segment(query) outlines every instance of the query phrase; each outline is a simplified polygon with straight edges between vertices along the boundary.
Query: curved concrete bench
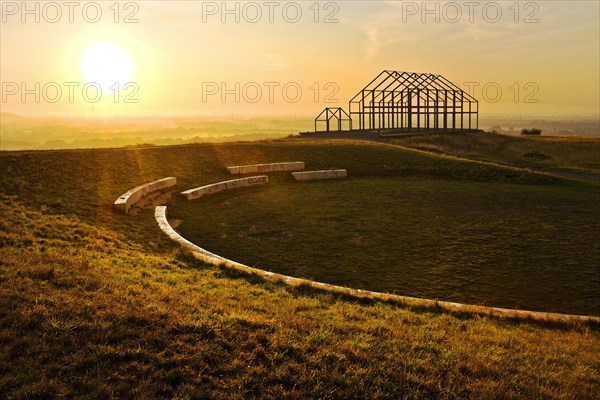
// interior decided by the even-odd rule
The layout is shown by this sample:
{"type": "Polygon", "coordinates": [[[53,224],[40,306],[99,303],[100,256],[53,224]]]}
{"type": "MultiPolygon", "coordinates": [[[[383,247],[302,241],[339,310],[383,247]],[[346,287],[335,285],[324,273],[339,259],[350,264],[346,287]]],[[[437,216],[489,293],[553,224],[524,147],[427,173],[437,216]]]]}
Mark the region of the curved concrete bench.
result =
{"type": "Polygon", "coordinates": [[[134,204],[149,193],[171,187],[176,185],[177,181],[175,177],[167,177],[152,182],[146,183],[129,190],[118,198],[113,205],[115,209],[128,215],[128,213],[132,205],[134,204]]]}
{"type": "Polygon", "coordinates": [[[188,198],[188,200],[192,200],[197,199],[205,195],[219,192],[235,188],[253,186],[268,183],[268,177],[264,175],[255,176],[219,182],[184,191],[180,193],[188,198]]]}
{"type": "Polygon", "coordinates": [[[166,206],[156,206],[155,211],[155,218],[161,230],[173,240],[192,252],[197,258],[214,265],[221,265],[250,274],[254,274],[271,281],[279,281],[292,286],[304,285],[338,294],[349,295],[354,297],[374,299],[384,301],[392,301],[409,306],[431,309],[441,309],[453,312],[464,312],[472,314],[530,320],[564,322],[588,322],[600,324],[600,317],[585,316],[510,309],[472,305],[445,301],[441,301],[389,294],[345,287],[293,277],[251,267],[215,254],[196,245],[184,238],[172,228],[167,219],[166,212],[166,206]]]}
{"type": "Polygon", "coordinates": [[[246,165],[232,166],[226,167],[228,171],[232,174],[264,173],[271,172],[283,172],[300,171],[305,169],[305,163],[300,161],[296,162],[284,162],[274,163],[258,164],[246,165]]]}
{"type": "Polygon", "coordinates": [[[338,179],[347,177],[347,169],[336,169],[334,170],[328,170],[310,171],[296,172],[292,172],[292,174],[296,180],[302,181],[313,180],[338,179]]]}

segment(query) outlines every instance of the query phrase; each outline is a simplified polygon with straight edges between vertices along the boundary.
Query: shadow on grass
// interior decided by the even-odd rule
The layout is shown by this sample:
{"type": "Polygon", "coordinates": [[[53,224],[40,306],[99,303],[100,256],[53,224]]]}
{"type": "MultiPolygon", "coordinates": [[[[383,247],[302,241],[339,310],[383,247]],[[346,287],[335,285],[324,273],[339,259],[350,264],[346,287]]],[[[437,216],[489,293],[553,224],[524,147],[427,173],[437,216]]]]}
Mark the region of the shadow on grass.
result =
{"type": "Polygon", "coordinates": [[[462,321],[470,321],[485,318],[493,319],[512,326],[528,325],[543,328],[570,331],[574,330],[583,331],[590,328],[596,330],[600,328],[600,323],[596,320],[584,321],[578,320],[539,319],[514,315],[495,315],[484,308],[474,305],[471,310],[453,310],[443,307],[441,303],[435,301],[432,305],[413,303],[399,299],[389,298],[376,298],[347,293],[339,292],[313,286],[311,283],[289,284],[282,279],[276,278],[272,280],[250,272],[243,271],[228,267],[222,264],[218,266],[218,277],[234,279],[241,279],[252,285],[270,285],[272,289],[281,288],[292,295],[298,297],[309,297],[322,300],[331,303],[339,301],[362,306],[372,306],[376,304],[384,304],[405,309],[409,311],[439,315],[448,315],[462,321]]]}
{"type": "Polygon", "coordinates": [[[257,274],[240,270],[233,268],[227,266],[223,264],[221,264],[216,267],[218,271],[215,275],[215,277],[222,278],[236,279],[240,279],[252,285],[277,285],[277,283],[269,280],[257,274]]]}
{"type": "Polygon", "coordinates": [[[590,328],[596,330],[600,328],[600,321],[596,320],[585,321],[573,319],[558,320],[550,317],[546,319],[537,319],[533,317],[527,317],[515,315],[495,315],[484,308],[476,305],[473,305],[471,310],[454,310],[444,307],[436,300],[432,305],[411,303],[400,299],[388,298],[379,298],[365,297],[348,293],[335,292],[322,288],[318,288],[313,286],[308,283],[297,285],[286,285],[285,290],[294,295],[299,296],[306,296],[317,298],[326,295],[330,296],[335,300],[349,302],[357,305],[370,306],[379,303],[401,308],[414,312],[425,313],[436,315],[448,315],[462,321],[469,321],[484,318],[494,319],[512,326],[531,325],[542,328],[555,329],[565,331],[569,331],[573,330],[582,331],[590,328]]]}
{"type": "Polygon", "coordinates": [[[371,297],[367,294],[363,295],[317,287],[308,282],[298,284],[285,282],[285,279],[279,277],[267,278],[254,273],[230,267],[223,264],[216,266],[198,259],[191,251],[182,247],[178,247],[170,254],[188,268],[197,269],[211,269],[215,271],[214,277],[229,279],[242,280],[251,285],[259,285],[272,290],[280,288],[297,297],[309,297],[321,300],[328,303],[341,302],[348,302],[356,305],[367,306],[372,306],[379,303],[401,308],[414,312],[427,313],[434,315],[448,315],[462,321],[469,321],[484,318],[494,319],[512,326],[531,325],[542,328],[555,329],[566,331],[574,330],[581,331],[588,329],[598,330],[600,326],[600,321],[596,320],[583,321],[574,319],[536,318],[517,314],[518,310],[513,314],[500,315],[494,314],[488,309],[482,306],[473,305],[466,310],[455,310],[445,307],[436,300],[430,304],[415,302],[391,297],[387,298],[377,298],[371,297]]]}

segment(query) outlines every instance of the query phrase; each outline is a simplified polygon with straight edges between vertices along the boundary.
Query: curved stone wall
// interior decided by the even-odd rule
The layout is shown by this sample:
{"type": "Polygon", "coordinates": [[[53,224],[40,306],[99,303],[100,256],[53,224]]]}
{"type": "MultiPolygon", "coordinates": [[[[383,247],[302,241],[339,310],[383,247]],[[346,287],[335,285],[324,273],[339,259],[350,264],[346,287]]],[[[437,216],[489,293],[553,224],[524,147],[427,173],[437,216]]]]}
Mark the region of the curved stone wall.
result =
{"type": "Polygon", "coordinates": [[[293,172],[292,174],[296,180],[301,181],[315,180],[334,179],[338,179],[347,177],[347,169],[336,169],[334,170],[323,170],[313,171],[293,172]]]}
{"type": "Polygon", "coordinates": [[[192,200],[197,199],[205,195],[220,192],[222,191],[236,188],[253,186],[268,183],[268,177],[265,175],[258,175],[260,176],[255,176],[231,180],[219,182],[187,190],[180,193],[185,196],[186,196],[188,200],[192,200]]]}
{"type": "Polygon", "coordinates": [[[600,317],[573,315],[520,310],[481,306],[396,295],[338,286],[315,281],[311,281],[254,268],[215,254],[196,245],[184,238],[172,228],[167,219],[166,212],[166,206],[156,206],[155,211],[155,218],[161,230],[167,234],[170,238],[189,250],[198,258],[208,263],[219,266],[220,265],[239,270],[243,272],[260,276],[267,280],[284,282],[289,285],[307,285],[311,287],[336,293],[361,298],[377,299],[383,301],[391,301],[412,307],[432,309],[441,309],[453,312],[464,312],[472,314],[530,320],[564,322],[571,322],[580,321],[585,322],[600,323],[600,317]]]}
{"type": "Polygon", "coordinates": [[[149,193],[171,187],[176,185],[177,181],[175,177],[167,177],[151,182],[143,184],[131,189],[122,195],[114,202],[113,207],[117,210],[126,214],[128,213],[133,204],[134,204],[149,193]]]}
{"type": "Polygon", "coordinates": [[[300,171],[305,169],[305,163],[301,161],[297,161],[295,162],[285,162],[275,163],[257,164],[247,165],[231,166],[226,168],[232,174],[264,173],[277,172],[283,172],[300,171]]]}

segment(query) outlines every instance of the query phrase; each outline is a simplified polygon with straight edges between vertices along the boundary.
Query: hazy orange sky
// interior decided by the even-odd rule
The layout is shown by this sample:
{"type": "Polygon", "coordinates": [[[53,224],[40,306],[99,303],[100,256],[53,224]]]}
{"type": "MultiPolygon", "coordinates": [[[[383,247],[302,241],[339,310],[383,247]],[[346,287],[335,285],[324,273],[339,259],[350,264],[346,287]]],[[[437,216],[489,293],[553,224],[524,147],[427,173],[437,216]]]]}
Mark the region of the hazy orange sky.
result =
{"type": "Polygon", "coordinates": [[[375,1],[221,2],[200,1],[72,2],[1,1],[1,51],[2,111],[31,115],[111,116],[142,115],[316,115],[326,106],[347,108],[349,99],[383,69],[438,73],[472,92],[479,101],[481,114],[565,115],[598,113],[600,93],[600,10],[598,1],[446,2],[375,1]],[[95,75],[115,76],[128,69],[127,81],[134,82],[125,89],[120,81],[117,100],[115,91],[104,86],[101,95],[88,85],[84,94],[83,85],[95,75]],[[116,51],[97,51],[106,45],[116,51]],[[92,55],[82,68],[84,54],[92,55]]]}

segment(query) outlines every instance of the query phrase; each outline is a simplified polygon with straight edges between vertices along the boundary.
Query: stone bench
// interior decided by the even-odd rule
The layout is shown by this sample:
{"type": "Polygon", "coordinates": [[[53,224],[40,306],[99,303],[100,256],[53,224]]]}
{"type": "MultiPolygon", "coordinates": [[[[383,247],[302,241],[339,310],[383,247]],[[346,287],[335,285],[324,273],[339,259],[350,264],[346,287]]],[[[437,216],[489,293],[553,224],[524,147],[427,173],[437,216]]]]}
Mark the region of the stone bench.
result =
{"type": "Polygon", "coordinates": [[[118,198],[113,205],[115,209],[127,215],[133,205],[149,193],[177,185],[177,181],[175,177],[167,177],[151,182],[143,184],[129,190],[118,198]]]}
{"type": "Polygon", "coordinates": [[[347,169],[336,169],[334,170],[326,170],[310,171],[296,172],[292,172],[292,174],[296,180],[301,181],[315,180],[334,179],[338,179],[347,177],[347,169]]]}
{"type": "Polygon", "coordinates": [[[226,169],[232,174],[266,173],[277,172],[283,172],[300,171],[305,169],[305,163],[301,161],[296,162],[286,162],[274,163],[258,164],[246,165],[230,166],[226,169]]]}
{"type": "Polygon", "coordinates": [[[205,195],[216,193],[226,190],[237,188],[253,186],[268,183],[268,176],[264,175],[255,176],[219,182],[187,190],[180,193],[185,196],[186,196],[188,200],[192,200],[197,199],[205,195]]]}

